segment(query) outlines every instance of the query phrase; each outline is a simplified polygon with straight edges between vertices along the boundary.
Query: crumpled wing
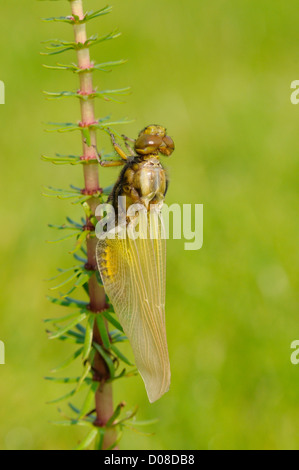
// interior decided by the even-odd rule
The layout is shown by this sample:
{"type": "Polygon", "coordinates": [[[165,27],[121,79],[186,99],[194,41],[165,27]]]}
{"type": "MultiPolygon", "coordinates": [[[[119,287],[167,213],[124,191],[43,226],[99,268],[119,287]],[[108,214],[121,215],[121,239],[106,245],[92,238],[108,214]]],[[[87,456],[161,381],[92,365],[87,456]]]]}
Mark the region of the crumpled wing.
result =
{"type": "Polygon", "coordinates": [[[155,227],[155,239],[149,239],[149,227],[146,239],[138,238],[134,240],[128,237],[124,239],[117,238],[113,239],[106,238],[98,241],[97,250],[97,262],[105,290],[114,308],[120,322],[129,340],[132,347],[137,367],[145,384],[150,403],[156,401],[170,388],[170,368],[166,336],[165,319],[165,293],[166,271],[166,241],[163,237],[163,227],[160,220],[155,227]]]}

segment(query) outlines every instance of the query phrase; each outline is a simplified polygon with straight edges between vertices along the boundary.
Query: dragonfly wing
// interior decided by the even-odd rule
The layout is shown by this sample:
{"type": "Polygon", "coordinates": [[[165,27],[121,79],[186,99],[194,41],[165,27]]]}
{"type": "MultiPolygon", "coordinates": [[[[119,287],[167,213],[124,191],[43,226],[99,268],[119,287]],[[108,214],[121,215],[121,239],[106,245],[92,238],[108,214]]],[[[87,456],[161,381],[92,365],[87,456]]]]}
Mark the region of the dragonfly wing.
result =
{"type": "Polygon", "coordinates": [[[169,390],[170,380],[170,368],[166,336],[165,319],[165,293],[166,271],[166,241],[163,237],[163,227],[160,221],[155,229],[155,238],[151,239],[147,228],[147,238],[130,239],[127,235],[125,239],[111,239],[107,238],[98,242],[97,249],[97,258],[99,270],[101,275],[105,290],[113,306],[121,324],[131,344],[135,359],[136,365],[144,381],[150,403],[156,400],[169,390]]]}

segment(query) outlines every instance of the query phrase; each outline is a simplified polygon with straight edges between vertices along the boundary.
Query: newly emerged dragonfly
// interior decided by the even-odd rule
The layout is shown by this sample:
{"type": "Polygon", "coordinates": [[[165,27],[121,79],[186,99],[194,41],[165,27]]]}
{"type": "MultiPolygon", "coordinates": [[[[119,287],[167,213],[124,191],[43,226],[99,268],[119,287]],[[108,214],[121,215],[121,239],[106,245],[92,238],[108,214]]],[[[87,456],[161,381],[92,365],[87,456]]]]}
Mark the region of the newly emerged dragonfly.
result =
{"type": "MultiPolygon", "coordinates": [[[[150,231],[149,227],[138,229],[145,232],[137,238],[121,238],[117,236],[113,239],[105,237],[99,240],[97,247],[97,261],[104,287],[132,347],[137,367],[143,379],[150,403],[155,401],[168,391],[170,383],[170,368],[166,336],[165,319],[166,244],[161,218],[158,216],[158,223],[150,231]]],[[[166,173],[160,161],[159,154],[170,156],[174,149],[174,143],[162,126],[150,125],[143,129],[135,141],[123,136],[129,155],[116,143],[114,135],[110,133],[113,146],[121,159],[114,161],[100,161],[101,166],[111,166],[124,165],[117,181],[108,199],[118,218],[120,209],[118,202],[121,195],[124,199],[126,212],[135,203],[141,204],[149,216],[151,207],[155,206],[160,212],[167,189],[168,182],[166,173]]],[[[125,222],[128,232],[131,216],[127,215],[125,222]]]]}

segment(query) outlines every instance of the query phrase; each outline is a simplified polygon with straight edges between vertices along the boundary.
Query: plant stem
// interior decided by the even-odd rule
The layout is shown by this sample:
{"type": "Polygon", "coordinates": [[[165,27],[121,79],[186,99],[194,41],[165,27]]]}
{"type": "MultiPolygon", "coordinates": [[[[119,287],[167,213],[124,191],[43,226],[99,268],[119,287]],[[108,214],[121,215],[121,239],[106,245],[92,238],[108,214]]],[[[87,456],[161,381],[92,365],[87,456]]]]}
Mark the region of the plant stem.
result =
{"type": "MultiPolygon", "coordinates": [[[[113,400],[111,383],[105,383],[109,375],[105,362],[98,352],[93,363],[94,375],[94,380],[98,380],[100,384],[95,396],[95,405],[98,425],[104,426],[113,414],[113,400]]],[[[96,157],[96,130],[90,130],[90,136],[91,146],[87,145],[82,133],[83,155],[83,159],[89,161],[83,164],[85,188],[86,193],[91,195],[96,193],[99,189],[99,178],[98,165],[96,157]]],[[[93,274],[89,281],[90,310],[95,313],[99,313],[106,309],[106,301],[104,289],[99,285],[95,274],[93,274]]],[[[94,104],[94,99],[80,100],[81,106],[81,122],[84,124],[90,124],[95,121],[94,104]]],[[[95,254],[97,241],[96,237],[89,237],[87,241],[87,262],[90,269],[96,271],[97,267],[95,254]]],[[[80,94],[90,94],[93,90],[93,83],[92,72],[79,73],[80,79],[80,94]]],[[[77,51],[78,66],[82,69],[89,68],[91,65],[89,48],[85,48],[77,51]]],[[[87,39],[86,28],[85,24],[74,24],[75,41],[78,43],[84,43],[87,39]]],[[[74,0],[70,2],[72,14],[84,19],[83,0],[74,0]]],[[[114,430],[106,430],[103,445],[103,449],[111,448],[116,440],[116,434],[114,430]]],[[[98,203],[98,199],[91,197],[88,201],[93,214],[98,203]]],[[[94,328],[94,341],[102,345],[101,337],[96,325],[94,328]]],[[[86,224],[90,223],[89,219],[86,224]]]]}

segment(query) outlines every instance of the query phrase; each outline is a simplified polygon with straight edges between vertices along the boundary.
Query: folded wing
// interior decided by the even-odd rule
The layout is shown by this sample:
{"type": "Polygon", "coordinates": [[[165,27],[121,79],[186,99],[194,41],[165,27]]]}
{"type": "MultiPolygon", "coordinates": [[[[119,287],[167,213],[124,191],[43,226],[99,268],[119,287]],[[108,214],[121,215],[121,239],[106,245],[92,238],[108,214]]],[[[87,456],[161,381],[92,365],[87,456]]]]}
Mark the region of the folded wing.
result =
{"type": "Polygon", "coordinates": [[[170,381],[170,368],[166,336],[165,319],[165,292],[166,270],[166,241],[163,235],[163,226],[160,219],[150,234],[149,225],[146,229],[146,235],[141,238],[133,239],[128,236],[124,239],[117,238],[113,239],[106,238],[98,241],[97,250],[97,260],[104,287],[132,347],[137,367],[144,381],[150,403],[156,401],[169,389],[170,381]]]}

